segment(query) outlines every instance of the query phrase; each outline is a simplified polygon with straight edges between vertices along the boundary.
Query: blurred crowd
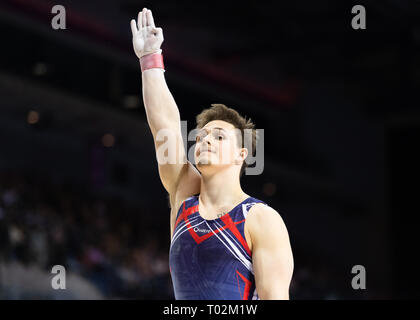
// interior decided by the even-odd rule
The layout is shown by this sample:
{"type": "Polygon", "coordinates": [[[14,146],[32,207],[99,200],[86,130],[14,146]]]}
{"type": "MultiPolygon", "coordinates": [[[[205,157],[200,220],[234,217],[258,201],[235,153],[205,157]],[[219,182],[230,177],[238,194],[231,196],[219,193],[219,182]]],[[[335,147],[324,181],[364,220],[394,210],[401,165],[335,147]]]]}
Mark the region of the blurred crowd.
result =
{"type": "MultiPolygon", "coordinates": [[[[103,197],[71,184],[51,182],[47,177],[0,172],[0,299],[32,299],[36,298],[57,299],[174,299],[168,263],[169,243],[163,243],[162,239],[168,240],[150,225],[153,218],[147,210],[125,206],[123,202],[115,198],[103,197]],[[74,276],[72,281],[68,280],[66,294],[51,289],[51,268],[55,265],[65,266],[67,278],[74,276]]],[[[294,247],[295,268],[290,290],[290,299],[332,299],[353,298],[340,291],[332,273],[321,263],[317,263],[312,258],[300,259],[306,255],[294,247]]],[[[167,228],[160,228],[162,233],[167,228]]]]}
{"type": "MultiPolygon", "coordinates": [[[[103,199],[73,185],[54,183],[43,177],[27,176],[2,172],[0,176],[0,264],[7,266],[15,262],[30,270],[35,267],[49,274],[53,265],[64,265],[67,275],[75,274],[93,285],[98,293],[93,297],[134,299],[169,299],[173,296],[169,271],[167,246],[159,242],[159,237],[147,224],[146,211],[127,207],[117,199],[103,199]]],[[[10,283],[6,288],[6,284],[10,271],[17,268],[4,268],[0,276],[0,298],[8,298],[8,292],[14,292],[13,298],[27,297],[27,292],[16,293],[16,284],[10,283]]],[[[32,290],[34,296],[40,294],[37,290],[32,290]]],[[[72,297],[79,297],[77,291],[72,297]]]]}

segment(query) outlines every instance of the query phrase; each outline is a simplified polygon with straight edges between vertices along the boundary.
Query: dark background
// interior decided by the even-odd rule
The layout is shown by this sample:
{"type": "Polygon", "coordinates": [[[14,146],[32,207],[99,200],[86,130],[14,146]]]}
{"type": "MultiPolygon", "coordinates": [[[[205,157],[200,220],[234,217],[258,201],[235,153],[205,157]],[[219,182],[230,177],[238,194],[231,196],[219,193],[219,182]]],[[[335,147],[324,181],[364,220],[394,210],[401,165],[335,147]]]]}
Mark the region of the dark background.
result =
{"type": "Polygon", "coordinates": [[[290,292],[292,299],[389,299],[418,298],[418,187],[419,105],[418,92],[420,81],[420,8],[419,1],[260,1],[252,3],[165,1],[78,1],[4,0],[0,5],[0,299],[62,299],[100,298],[173,299],[168,265],[169,240],[169,212],[167,196],[159,180],[152,137],[147,126],[141,94],[141,71],[132,48],[129,22],[144,7],[152,9],[157,27],[163,27],[164,39],[163,48],[168,85],[190,130],[195,127],[195,115],[212,103],[223,103],[252,118],[258,128],[264,129],[265,158],[263,175],[243,177],[243,190],[280,211],[288,228],[295,259],[295,269],[290,292]],[[56,264],[66,265],[68,289],[61,291],[51,290],[51,267],[56,264]],[[66,7],[66,30],[53,30],[51,9],[56,3],[66,7]],[[353,30],[351,8],[358,4],[366,6],[366,30],[353,30]],[[353,265],[363,265],[366,269],[366,290],[352,290],[353,265]]]}

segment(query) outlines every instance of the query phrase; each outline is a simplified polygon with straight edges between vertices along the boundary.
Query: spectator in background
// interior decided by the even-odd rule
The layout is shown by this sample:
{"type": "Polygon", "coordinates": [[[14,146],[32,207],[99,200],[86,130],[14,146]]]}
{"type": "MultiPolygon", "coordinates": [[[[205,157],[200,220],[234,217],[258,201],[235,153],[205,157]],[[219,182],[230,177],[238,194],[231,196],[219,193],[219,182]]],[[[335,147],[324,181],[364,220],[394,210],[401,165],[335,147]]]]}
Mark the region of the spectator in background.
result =
{"type": "MultiPolygon", "coordinates": [[[[77,274],[95,286],[104,298],[139,298],[152,299],[156,297],[171,299],[169,271],[165,249],[160,247],[156,239],[147,235],[143,238],[142,233],[132,231],[139,225],[139,214],[132,208],[125,208],[122,203],[115,204],[104,199],[95,199],[81,192],[76,192],[64,186],[54,185],[47,180],[2,172],[0,176],[0,264],[7,266],[17,264],[26,267],[38,267],[45,273],[50,274],[52,265],[65,265],[68,274],[77,274]]],[[[5,281],[0,281],[1,292],[15,292],[13,283],[8,282],[9,287],[5,289],[5,281]]],[[[2,298],[28,297],[27,291],[17,295],[6,296],[2,298]]],[[[32,292],[29,296],[34,298],[50,297],[44,292],[38,297],[32,292]]],[[[12,269],[6,267],[7,273],[12,269]]],[[[79,296],[84,296],[80,291],[79,296]]],[[[73,297],[78,298],[76,293],[73,297]]]]}
{"type": "MultiPolygon", "coordinates": [[[[48,180],[33,176],[0,172],[0,299],[7,299],[100,299],[104,298],[121,299],[174,299],[168,264],[168,248],[158,241],[157,232],[147,227],[142,215],[134,208],[128,208],[117,200],[94,197],[88,192],[62,184],[54,184],[48,180]],[[66,267],[68,287],[72,284],[74,289],[63,294],[51,289],[51,267],[57,263],[66,267]]],[[[291,299],[341,299],[349,297],[344,290],[336,287],[337,280],[329,269],[312,259],[310,265],[301,260],[297,265],[290,288],[291,299]]],[[[296,246],[295,255],[297,260],[309,254],[299,252],[296,246]]]]}

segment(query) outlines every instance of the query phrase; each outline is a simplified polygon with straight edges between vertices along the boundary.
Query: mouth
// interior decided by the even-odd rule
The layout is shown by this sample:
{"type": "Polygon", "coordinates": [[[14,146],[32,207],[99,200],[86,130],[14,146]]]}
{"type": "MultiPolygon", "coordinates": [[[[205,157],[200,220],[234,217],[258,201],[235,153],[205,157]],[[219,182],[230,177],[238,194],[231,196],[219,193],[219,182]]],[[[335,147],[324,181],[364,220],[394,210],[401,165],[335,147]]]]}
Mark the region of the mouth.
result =
{"type": "Polygon", "coordinates": [[[200,150],[198,151],[198,155],[202,154],[203,153],[213,153],[215,152],[209,149],[203,149],[205,150],[200,150]]]}

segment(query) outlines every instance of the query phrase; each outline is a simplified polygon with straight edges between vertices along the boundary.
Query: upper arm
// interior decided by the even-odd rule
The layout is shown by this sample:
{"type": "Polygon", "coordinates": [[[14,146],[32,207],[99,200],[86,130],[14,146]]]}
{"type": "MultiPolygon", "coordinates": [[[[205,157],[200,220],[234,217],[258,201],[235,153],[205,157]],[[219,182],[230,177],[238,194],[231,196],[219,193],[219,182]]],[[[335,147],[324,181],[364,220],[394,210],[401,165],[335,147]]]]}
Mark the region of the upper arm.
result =
{"type": "Polygon", "coordinates": [[[187,159],[182,136],[180,115],[179,110],[174,99],[167,86],[164,74],[161,69],[149,69],[142,73],[143,99],[148,123],[153,136],[160,179],[166,191],[170,194],[172,208],[175,204],[175,198],[181,198],[185,195],[191,195],[199,192],[201,177],[198,171],[187,159]]]}
{"type": "Polygon", "coordinates": [[[158,163],[159,176],[163,185],[169,194],[173,193],[180,176],[187,162],[180,128],[176,125],[168,125],[161,129],[155,132],[152,130],[154,140],[156,155],[156,159],[158,163]]]}
{"type": "Polygon", "coordinates": [[[256,287],[258,294],[261,299],[273,299],[277,300],[284,299],[289,299],[289,288],[293,272],[294,265],[293,256],[287,229],[280,215],[273,209],[268,206],[259,205],[255,205],[250,211],[247,218],[248,222],[248,228],[252,243],[252,256],[256,287]]]}
{"type": "Polygon", "coordinates": [[[169,123],[157,132],[152,131],[154,139],[156,154],[158,165],[159,176],[164,187],[169,194],[174,195],[178,192],[178,187],[182,185],[183,189],[181,193],[197,193],[197,183],[202,178],[198,171],[187,159],[184,147],[184,144],[181,133],[181,129],[177,124],[169,123]]]}
{"type": "Polygon", "coordinates": [[[177,213],[182,202],[187,198],[200,192],[201,176],[198,170],[188,161],[181,171],[179,179],[173,192],[169,193],[169,197],[171,209],[170,225],[171,233],[171,239],[172,237],[173,231],[177,213]]]}
{"type": "Polygon", "coordinates": [[[174,187],[173,192],[170,193],[171,207],[175,205],[176,209],[178,209],[177,205],[187,198],[200,192],[201,180],[201,175],[191,162],[188,161],[183,167],[179,175],[179,177],[174,187]]]}

